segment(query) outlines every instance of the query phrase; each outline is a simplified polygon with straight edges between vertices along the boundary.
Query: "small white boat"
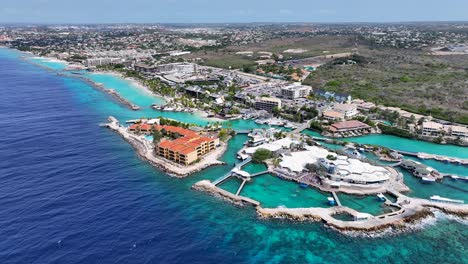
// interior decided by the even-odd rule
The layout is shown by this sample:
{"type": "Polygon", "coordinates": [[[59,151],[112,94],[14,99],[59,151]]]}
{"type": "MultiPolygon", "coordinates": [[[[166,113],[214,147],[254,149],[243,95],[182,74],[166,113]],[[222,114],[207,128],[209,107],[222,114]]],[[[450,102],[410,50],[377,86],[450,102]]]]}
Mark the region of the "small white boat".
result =
{"type": "Polygon", "coordinates": [[[433,182],[437,181],[433,178],[423,177],[422,178],[421,177],[422,181],[427,182],[433,182]]]}
{"type": "Polygon", "coordinates": [[[336,203],[335,199],[332,197],[328,197],[327,199],[329,204],[331,205],[335,205],[336,203]]]}
{"type": "Polygon", "coordinates": [[[386,200],[386,197],[381,193],[379,193],[378,195],[377,193],[377,198],[378,196],[379,200],[384,201],[386,200]]]}
{"type": "Polygon", "coordinates": [[[434,202],[448,203],[457,204],[463,204],[464,202],[463,200],[459,200],[451,199],[443,197],[436,195],[434,195],[430,197],[430,200],[434,202]]]}

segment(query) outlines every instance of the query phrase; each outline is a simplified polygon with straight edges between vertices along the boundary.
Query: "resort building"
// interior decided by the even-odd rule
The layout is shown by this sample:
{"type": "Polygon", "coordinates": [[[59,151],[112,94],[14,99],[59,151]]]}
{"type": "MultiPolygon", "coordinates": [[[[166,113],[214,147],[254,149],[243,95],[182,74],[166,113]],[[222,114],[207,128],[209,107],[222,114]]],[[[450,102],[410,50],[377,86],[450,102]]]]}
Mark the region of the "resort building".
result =
{"type": "Polygon", "coordinates": [[[281,96],[286,99],[294,99],[307,97],[310,93],[312,89],[312,87],[303,85],[294,84],[282,88],[281,91],[281,96]]]}
{"type": "Polygon", "coordinates": [[[435,122],[429,121],[425,122],[423,122],[422,127],[422,134],[426,136],[439,136],[443,131],[444,126],[441,124],[435,122]]]}
{"type": "Polygon", "coordinates": [[[345,121],[333,124],[328,128],[328,131],[332,133],[333,135],[337,134],[343,136],[353,136],[365,134],[370,133],[371,129],[372,128],[368,125],[357,120],[348,120],[350,121],[345,121]]]}
{"type": "Polygon", "coordinates": [[[135,71],[142,73],[148,74],[153,73],[157,70],[156,69],[154,66],[152,66],[141,64],[135,64],[134,67],[135,71]]]}
{"type": "Polygon", "coordinates": [[[353,104],[335,104],[332,109],[343,114],[345,119],[349,119],[357,115],[358,114],[357,105],[353,104]]]}
{"type": "Polygon", "coordinates": [[[87,59],[84,61],[84,65],[88,67],[93,66],[100,66],[112,64],[116,64],[123,63],[124,61],[123,59],[119,58],[93,58],[91,59],[87,59]]]}
{"type": "Polygon", "coordinates": [[[327,172],[327,178],[331,183],[350,184],[359,184],[364,185],[377,184],[379,185],[388,182],[393,172],[383,167],[375,166],[357,159],[351,158],[333,153],[324,148],[315,146],[305,146],[306,150],[304,151],[293,152],[282,156],[282,160],[279,165],[282,168],[286,169],[291,172],[298,173],[308,170],[306,168],[307,164],[317,164],[325,168],[327,172]],[[334,161],[326,158],[330,156],[334,156],[334,161]]]}
{"type": "Polygon", "coordinates": [[[260,98],[260,99],[255,102],[255,108],[261,110],[265,110],[269,112],[272,112],[274,108],[281,109],[281,100],[277,98],[263,97],[260,98]]]}
{"type": "Polygon", "coordinates": [[[176,138],[173,140],[164,139],[156,145],[156,154],[174,162],[185,165],[189,165],[194,163],[204,155],[216,149],[219,144],[219,138],[202,136],[191,130],[173,126],[166,126],[143,124],[135,124],[129,127],[129,131],[141,132],[147,134],[157,130],[162,132],[162,133],[170,138],[176,138]]]}
{"type": "Polygon", "coordinates": [[[323,117],[325,120],[334,121],[340,121],[344,120],[344,114],[340,112],[332,110],[327,111],[323,112],[323,117]]]}
{"type": "Polygon", "coordinates": [[[442,136],[458,138],[463,139],[468,139],[468,128],[466,127],[455,125],[444,125],[436,122],[430,121],[426,121],[425,123],[424,121],[421,127],[422,135],[427,136],[437,137],[442,136]]]}
{"type": "Polygon", "coordinates": [[[449,126],[449,131],[450,135],[454,137],[458,137],[462,139],[468,139],[468,129],[467,127],[457,126],[451,125],[453,126],[449,126]]]}

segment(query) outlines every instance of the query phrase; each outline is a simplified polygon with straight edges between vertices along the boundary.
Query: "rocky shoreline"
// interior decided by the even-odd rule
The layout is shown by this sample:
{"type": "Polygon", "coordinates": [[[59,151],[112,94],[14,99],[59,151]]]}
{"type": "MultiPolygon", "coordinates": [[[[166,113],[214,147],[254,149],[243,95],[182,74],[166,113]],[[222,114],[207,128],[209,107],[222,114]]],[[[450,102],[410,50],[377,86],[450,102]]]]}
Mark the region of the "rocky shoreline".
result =
{"type": "Polygon", "coordinates": [[[343,206],[336,206],[328,208],[312,207],[314,208],[263,208],[259,202],[250,198],[233,194],[218,187],[208,180],[203,180],[193,184],[192,189],[205,192],[239,206],[251,205],[255,208],[257,215],[260,219],[285,219],[302,222],[307,221],[322,222],[328,226],[342,233],[355,232],[368,234],[382,232],[389,229],[405,230],[410,229],[412,225],[418,224],[423,220],[434,216],[433,210],[438,210],[446,214],[453,215],[463,218],[468,218],[468,206],[455,204],[442,204],[423,199],[411,198],[403,195],[399,195],[399,201],[402,207],[397,211],[377,216],[368,215],[367,219],[351,221],[336,220],[333,216],[337,214],[347,214],[354,217],[362,216],[363,214],[353,209],[343,206]]]}
{"type": "Polygon", "coordinates": [[[108,118],[110,122],[106,124],[107,127],[116,132],[132,146],[136,151],[139,157],[146,161],[153,166],[164,171],[167,174],[171,176],[181,178],[186,177],[196,172],[198,172],[208,167],[212,166],[226,164],[223,162],[218,160],[224,153],[227,149],[227,143],[222,142],[220,147],[204,156],[200,162],[187,166],[183,166],[155,155],[153,144],[149,142],[145,139],[127,132],[126,128],[120,125],[116,118],[112,117],[112,116],[108,118]]]}

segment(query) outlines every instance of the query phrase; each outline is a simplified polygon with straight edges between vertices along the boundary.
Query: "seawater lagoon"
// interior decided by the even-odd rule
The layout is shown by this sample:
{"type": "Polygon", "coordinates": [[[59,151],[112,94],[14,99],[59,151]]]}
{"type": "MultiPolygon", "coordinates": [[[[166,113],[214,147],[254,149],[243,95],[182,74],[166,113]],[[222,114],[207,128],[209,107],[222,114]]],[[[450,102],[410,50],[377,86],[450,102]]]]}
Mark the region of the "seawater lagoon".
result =
{"type": "MultiPolygon", "coordinates": [[[[194,182],[204,179],[214,180],[228,171],[236,160],[235,154],[246,138],[240,135],[229,141],[229,148],[222,158],[228,165],[209,168],[184,179],[171,178],[140,160],[130,146],[118,136],[97,126],[110,115],[126,120],[148,115],[163,115],[188,122],[203,124],[208,121],[194,115],[179,112],[180,117],[150,109],[139,111],[131,111],[79,79],[61,76],[21,60],[22,53],[0,48],[0,114],[2,147],[1,152],[0,175],[3,183],[0,191],[3,203],[0,233],[4,239],[0,243],[0,259],[4,263],[30,263],[39,260],[44,263],[106,263],[165,262],[282,263],[296,262],[301,263],[467,263],[468,230],[464,221],[441,214],[426,223],[424,228],[401,234],[370,237],[344,235],[315,222],[298,223],[284,220],[259,220],[252,209],[237,207],[205,194],[190,189],[194,182]]],[[[274,187],[264,194],[257,186],[274,184],[277,179],[272,176],[271,183],[266,177],[252,185],[252,190],[244,189],[274,205],[295,205],[295,197],[311,198],[310,204],[315,205],[314,195],[294,196],[298,185],[279,190],[274,187]],[[278,192],[288,194],[287,201],[275,196],[278,192]]],[[[246,120],[232,122],[237,128],[254,128],[256,123],[246,120]]],[[[443,192],[434,184],[433,191],[442,196],[456,193],[454,188],[443,192]]],[[[415,195],[425,195],[422,190],[411,187],[415,195]]],[[[467,191],[467,187],[457,182],[457,188],[467,191]]],[[[405,179],[414,179],[417,185],[418,179],[405,175],[405,179]]],[[[467,197],[465,192],[456,192],[461,196],[467,197]]],[[[432,153],[430,146],[425,152],[432,153]]]]}

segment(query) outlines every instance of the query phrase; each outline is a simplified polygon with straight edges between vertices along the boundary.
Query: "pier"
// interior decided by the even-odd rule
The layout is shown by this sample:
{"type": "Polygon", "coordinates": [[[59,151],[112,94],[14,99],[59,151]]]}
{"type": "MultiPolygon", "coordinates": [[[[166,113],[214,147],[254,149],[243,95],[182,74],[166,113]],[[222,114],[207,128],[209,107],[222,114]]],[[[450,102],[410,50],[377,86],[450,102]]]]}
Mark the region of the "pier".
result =
{"type": "Polygon", "coordinates": [[[253,130],[234,130],[236,134],[248,134],[253,130]]]}
{"type": "Polygon", "coordinates": [[[236,164],[235,164],[234,168],[223,176],[213,181],[213,185],[217,186],[225,181],[230,177],[234,175],[235,170],[239,170],[244,166],[251,162],[252,160],[253,159],[249,157],[240,163],[236,164]]]}
{"type": "Polygon", "coordinates": [[[406,156],[416,157],[420,159],[433,159],[439,161],[464,165],[468,165],[468,159],[456,158],[445,156],[420,152],[414,152],[406,151],[391,149],[393,151],[406,156]]]}
{"type": "Polygon", "coordinates": [[[270,172],[271,171],[268,170],[264,171],[252,174],[251,176],[250,174],[250,177],[254,177],[270,173],[270,172]]]}
{"type": "Polygon", "coordinates": [[[247,181],[248,180],[243,180],[235,195],[238,196],[243,188],[245,184],[247,181]]]}
{"type": "Polygon", "coordinates": [[[230,177],[232,176],[233,172],[231,171],[229,172],[225,175],[219,178],[213,182],[213,185],[217,186],[218,185],[225,181],[230,177]]]}
{"type": "Polygon", "coordinates": [[[335,191],[332,191],[331,193],[334,199],[338,206],[342,206],[342,205],[335,191]]]}

